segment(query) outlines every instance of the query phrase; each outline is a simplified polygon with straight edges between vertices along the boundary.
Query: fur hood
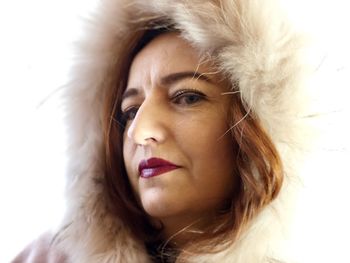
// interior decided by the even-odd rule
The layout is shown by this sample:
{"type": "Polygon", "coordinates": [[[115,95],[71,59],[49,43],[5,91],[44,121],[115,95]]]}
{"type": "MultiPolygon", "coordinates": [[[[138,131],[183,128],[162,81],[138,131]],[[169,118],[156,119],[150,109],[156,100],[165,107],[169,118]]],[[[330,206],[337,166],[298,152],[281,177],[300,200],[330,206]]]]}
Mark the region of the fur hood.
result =
{"type": "Polygon", "coordinates": [[[279,150],[284,166],[284,184],[279,196],[256,217],[235,244],[221,252],[212,254],[204,254],[193,257],[191,262],[233,262],[237,263],[264,262],[293,262],[288,249],[288,240],[293,208],[293,199],[301,181],[298,168],[304,143],[301,139],[304,135],[305,98],[303,80],[306,71],[301,56],[303,41],[286,20],[286,16],[281,10],[277,0],[182,0],[175,1],[161,0],[102,0],[91,20],[86,23],[85,33],[78,44],[76,63],[72,70],[72,78],[65,95],[69,136],[69,157],[66,192],[68,201],[66,214],[57,238],[58,243],[73,263],[151,262],[144,246],[133,239],[130,233],[120,220],[109,214],[105,201],[103,184],[98,183],[104,180],[102,118],[104,89],[113,83],[111,73],[121,51],[120,40],[131,30],[142,26],[145,21],[159,17],[170,19],[182,33],[182,36],[201,52],[209,52],[213,54],[217,64],[227,75],[233,83],[238,83],[242,99],[246,102],[250,110],[255,113],[279,150]]]}

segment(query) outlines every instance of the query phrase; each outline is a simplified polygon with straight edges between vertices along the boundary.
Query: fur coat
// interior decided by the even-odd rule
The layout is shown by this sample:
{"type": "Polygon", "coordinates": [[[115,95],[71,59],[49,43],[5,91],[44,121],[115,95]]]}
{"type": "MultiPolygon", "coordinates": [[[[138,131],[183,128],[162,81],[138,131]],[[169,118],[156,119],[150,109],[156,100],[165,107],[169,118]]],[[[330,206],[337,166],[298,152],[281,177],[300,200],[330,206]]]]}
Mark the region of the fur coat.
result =
{"type": "MultiPolygon", "coordinates": [[[[298,167],[302,156],[304,141],[305,91],[304,78],[306,71],[302,59],[303,39],[287,21],[287,17],[277,0],[131,0],[101,0],[96,11],[86,24],[85,33],[78,43],[76,62],[72,70],[72,79],[66,90],[65,99],[69,132],[69,159],[66,190],[67,198],[67,211],[58,235],[55,235],[49,249],[41,240],[32,246],[37,249],[54,250],[67,256],[63,259],[53,255],[45,262],[102,263],[118,263],[151,262],[143,244],[138,243],[119,219],[109,214],[104,201],[104,188],[96,182],[104,179],[102,152],[103,136],[101,128],[104,88],[112,83],[110,76],[119,54],[124,51],[118,46],[120,38],[132,30],[141,26],[145,21],[159,17],[170,19],[181,31],[184,38],[201,52],[215,53],[216,62],[234,84],[238,81],[241,97],[258,117],[280,153],[284,168],[284,183],[280,194],[273,202],[266,206],[250,224],[248,228],[233,245],[221,252],[196,255],[189,262],[254,263],[281,262],[294,262],[289,244],[292,226],[294,197],[302,180],[298,167]]],[[[29,258],[24,256],[16,262],[42,262],[36,257],[29,258]]]]}

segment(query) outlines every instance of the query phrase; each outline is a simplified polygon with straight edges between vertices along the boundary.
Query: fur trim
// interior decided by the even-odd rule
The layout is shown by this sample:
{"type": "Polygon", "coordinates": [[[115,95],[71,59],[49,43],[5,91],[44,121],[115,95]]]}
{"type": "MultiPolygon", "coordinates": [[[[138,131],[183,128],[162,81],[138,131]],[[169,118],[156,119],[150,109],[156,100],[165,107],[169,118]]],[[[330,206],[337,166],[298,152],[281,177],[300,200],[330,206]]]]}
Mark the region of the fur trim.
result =
{"type": "Polygon", "coordinates": [[[159,17],[170,18],[182,32],[182,36],[202,52],[210,52],[220,68],[234,84],[238,82],[242,99],[246,102],[249,109],[256,114],[280,151],[284,165],[286,177],[282,191],[278,198],[264,209],[250,225],[248,230],[235,245],[220,253],[202,255],[191,258],[190,262],[233,262],[237,263],[258,262],[273,262],[273,260],[290,260],[283,253],[283,240],[290,225],[288,211],[292,211],[293,197],[300,182],[296,164],[304,143],[300,138],[303,123],[303,78],[304,68],[300,62],[300,52],[303,45],[302,38],[296,34],[286,21],[277,0],[180,0],[176,1],[166,0],[133,1],[121,0],[102,0],[98,11],[86,25],[86,34],[79,43],[77,54],[77,61],[72,71],[74,76],[66,92],[67,120],[70,129],[68,181],[66,191],[69,202],[62,230],[59,236],[60,244],[74,263],[150,262],[143,244],[137,243],[118,219],[107,213],[103,186],[99,183],[104,175],[102,161],[102,138],[101,125],[103,96],[106,87],[112,83],[111,72],[121,50],[117,42],[122,36],[148,19],[159,17]]]}

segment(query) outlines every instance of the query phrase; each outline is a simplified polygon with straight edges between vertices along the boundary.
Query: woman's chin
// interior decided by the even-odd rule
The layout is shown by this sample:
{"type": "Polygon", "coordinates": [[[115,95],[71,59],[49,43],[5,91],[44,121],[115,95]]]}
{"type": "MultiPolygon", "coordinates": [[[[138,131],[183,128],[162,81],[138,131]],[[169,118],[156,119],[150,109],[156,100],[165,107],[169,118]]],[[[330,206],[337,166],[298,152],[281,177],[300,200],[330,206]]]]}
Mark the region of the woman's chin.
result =
{"type": "Polygon", "coordinates": [[[167,193],[164,189],[158,188],[154,188],[150,189],[146,189],[141,196],[141,200],[142,206],[148,215],[154,218],[161,218],[168,217],[180,212],[181,209],[177,207],[174,203],[174,199],[169,192],[167,193]]]}

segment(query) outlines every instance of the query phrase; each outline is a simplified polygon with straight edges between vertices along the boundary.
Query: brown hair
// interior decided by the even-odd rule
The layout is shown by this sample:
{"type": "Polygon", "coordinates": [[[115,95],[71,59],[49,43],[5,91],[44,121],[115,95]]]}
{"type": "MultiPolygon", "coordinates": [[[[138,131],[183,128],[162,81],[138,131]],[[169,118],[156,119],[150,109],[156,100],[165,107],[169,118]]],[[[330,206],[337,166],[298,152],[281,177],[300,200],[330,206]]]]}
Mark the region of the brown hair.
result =
{"type": "MultiPolygon", "coordinates": [[[[273,143],[252,112],[248,112],[239,95],[232,95],[232,107],[229,113],[230,132],[237,151],[236,159],[232,160],[236,165],[238,181],[230,203],[228,209],[216,217],[217,222],[214,227],[208,227],[203,234],[196,237],[187,248],[190,252],[199,252],[204,249],[206,253],[221,249],[235,241],[250,221],[262,208],[273,200],[278,194],[282,185],[283,178],[282,165],[279,155],[273,143]]],[[[130,66],[135,55],[155,37],[164,32],[175,31],[168,27],[153,27],[153,29],[138,30],[125,37],[116,68],[115,85],[107,90],[104,117],[104,125],[106,164],[106,181],[105,185],[110,205],[111,211],[127,225],[135,236],[146,243],[156,241],[161,230],[155,228],[150,224],[144,211],[137,203],[130,186],[124,165],[122,153],[124,125],[120,117],[120,108],[121,98],[126,86],[130,66]]],[[[230,89],[235,90],[236,85],[230,89]]]]}

